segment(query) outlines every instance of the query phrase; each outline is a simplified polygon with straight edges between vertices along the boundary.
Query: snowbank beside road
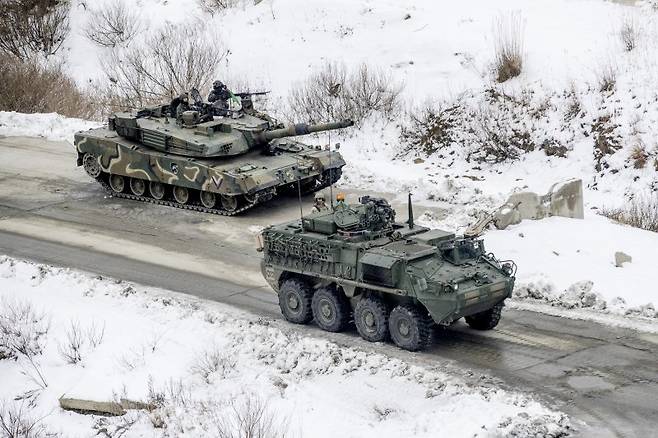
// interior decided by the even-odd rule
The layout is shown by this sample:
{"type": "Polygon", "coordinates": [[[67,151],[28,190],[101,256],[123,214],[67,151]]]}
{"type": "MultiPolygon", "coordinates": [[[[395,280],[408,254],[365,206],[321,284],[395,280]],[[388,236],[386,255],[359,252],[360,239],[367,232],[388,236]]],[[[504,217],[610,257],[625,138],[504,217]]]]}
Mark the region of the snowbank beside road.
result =
{"type": "Polygon", "coordinates": [[[18,136],[41,137],[55,141],[67,141],[73,144],[73,136],[75,132],[99,127],[102,123],[78,119],[65,117],[55,113],[40,113],[28,114],[13,112],[0,111],[0,135],[5,136],[18,136]]]}
{"type": "MultiPolygon", "coordinates": [[[[434,436],[438,433],[447,436],[552,436],[568,431],[568,418],[538,403],[527,394],[507,392],[497,387],[494,380],[485,376],[466,379],[369,352],[360,351],[302,335],[293,327],[279,328],[276,322],[246,314],[226,306],[117,281],[5,258],[0,259],[0,316],[8,316],[7,307],[28,303],[49,325],[47,332],[34,338],[41,354],[33,354],[34,367],[19,353],[18,360],[0,359],[0,397],[5,409],[22,405],[26,415],[41,419],[46,429],[67,436],[95,436],[102,428],[110,433],[127,426],[130,436],[163,436],[174,431],[191,436],[218,436],[217,428],[230,421],[230,416],[250,403],[259,403],[281,428],[280,419],[286,419],[291,435],[322,437],[363,437],[434,436]],[[106,401],[124,397],[154,403],[154,411],[130,411],[125,417],[103,418],[76,414],[58,409],[57,398],[61,395],[106,401]],[[80,339],[77,360],[70,360],[72,339],[80,339]],[[72,336],[75,327],[79,337],[72,336]]],[[[16,331],[30,335],[32,317],[16,331]]]]}

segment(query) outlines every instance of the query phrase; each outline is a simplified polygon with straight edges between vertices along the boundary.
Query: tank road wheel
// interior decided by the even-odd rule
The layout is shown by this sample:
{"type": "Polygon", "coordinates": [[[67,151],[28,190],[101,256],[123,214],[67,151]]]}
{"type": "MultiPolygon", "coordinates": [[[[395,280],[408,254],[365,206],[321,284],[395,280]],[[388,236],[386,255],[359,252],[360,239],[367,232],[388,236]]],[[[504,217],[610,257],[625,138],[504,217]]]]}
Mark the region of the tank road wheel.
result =
{"type": "Polygon", "coordinates": [[[199,196],[201,204],[206,208],[210,209],[214,208],[214,207],[216,203],[216,197],[214,193],[205,191],[201,191],[199,196]]]}
{"type": "Polygon", "coordinates": [[[346,326],[349,321],[350,313],[350,305],[346,297],[340,292],[334,288],[319,288],[313,295],[311,306],[314,319],[317,325],[325,331],[336,332],[342,331],[346,326]]]}
{"type": "Polygon", "coordinates": [[[189,198],[189,192],[187,188],[178,186],[173,187],[173,196],[176,202],[180,204],[185,204],[188,202],[189,198]]]}
{"type": "Polygon", "coordinates": [[[492,329],[497,326],[500,320],[503,303],[499,303],[490,309],[476,314],[465,317],[465,320],[470,327],[477,330],[488,330],[492,329]]]}
{"type": "Polygon", "coordinates": [[[226,195],[221,195],[220,200],[221,198],[221,204],[224,209],[228,211],[234,211],[237,209],[238,205],[238,200],[236,196],[226,195]]]}
{"type": "Polygon", "coordinates": [[[102,170],[98,161],[98,158],[88,153],[83,156],[83,167],[87,174],[93,178],[97,178],[101,174],[101,170],[102,170]]]}
{"type": "Polygon", "coordinates": [[[124,191],[125,187],[125,180],[123,176],[119,175],[110,175],[109,182],[109,184],[112,190],[116,193],[121,193],[124,191]]]}
{"type": "Polygon", "coordinates": [[[257,202],[258,198],[257,194],[255,193],[251,194],[245,194],[244,197],[245,201],[249,204],[254,204],[257,202]]]}
{"type": "Polygon", "coordinates": [[[431,337],[431,320],[419,307],[405,304],[396,306],[392,311],[389,317],[389,329],[392,340],[399,347],[411,351],[416,351],[424,349],[429,345],[431,337]]]}
{"type": "Polygon", "coordinates": [[[150,182],[149,185],[149,191],[151,195],[154,199],[159,200],[163,199],[165,195],[165,188],[164,184],[157,182],[150,182]]]}
{"type": "Polygon", "coordinates": [[[313,316],[311,303],[313,292],[310,286],[305,282],[297,278],[291,278],[282,282],[279,291],[279,305],[282,313],[287,321],[299,324],[306,324],[312,320],[313,316]]]}
{"type": "Polygon", "coordinates": [[[139,196],[143,196],[145,194],[146,190],[146,183],[144,180],[136,178],[131,178],[129,183],[131,192],[135,195],[139,196]]]}
{"type": "Polygon", "coordinates": [[[376,297],[366,297],[360,299],[357,304],[354,311],[354,319],[357,330],[361,337],[370,342],[376,342],[385,341],[388,337],[388,311],[384,302],[380,299],[376,297]]]}

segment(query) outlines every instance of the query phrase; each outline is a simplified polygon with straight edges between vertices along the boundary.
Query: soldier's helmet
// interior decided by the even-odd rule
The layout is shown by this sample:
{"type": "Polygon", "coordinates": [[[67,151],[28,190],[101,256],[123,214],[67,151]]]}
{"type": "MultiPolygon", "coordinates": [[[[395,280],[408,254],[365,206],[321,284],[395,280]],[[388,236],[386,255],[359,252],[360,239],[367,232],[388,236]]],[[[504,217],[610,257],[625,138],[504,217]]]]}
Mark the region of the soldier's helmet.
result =
{"type": "Polygon", "coordinates": [[[216,89],[222,89],[226,88],[225,84],[221,81],[219,80],[217,80],[213,82],[213,88],[216,89]]]}
{"type": "Polygon", "coordinates": [[[316,193],[315,196],[315,201],[316,203],[321,202],[325,202],[325,196],[321,193],[316,193]]]}

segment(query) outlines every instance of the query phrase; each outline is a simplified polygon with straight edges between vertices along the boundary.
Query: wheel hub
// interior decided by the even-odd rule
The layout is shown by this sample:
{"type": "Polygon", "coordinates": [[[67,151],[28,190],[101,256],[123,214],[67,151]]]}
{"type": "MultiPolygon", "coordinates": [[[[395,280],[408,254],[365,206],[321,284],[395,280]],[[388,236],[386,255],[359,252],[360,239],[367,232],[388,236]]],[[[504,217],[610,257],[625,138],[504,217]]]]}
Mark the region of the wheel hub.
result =
{"type": "Polygon", "coordinates": [[[405,337],[409,336],[411,331],[410,328],[409,323],[406,321],[400,321],[398,325],[398,330],[401,335],[405,337]]]}
{"type": "Polygon", "coordinates": [[[368,328],[373,328],[375,325],[375,318],[372,312],[365,312],[363,320],[365,324],[368,328]]]}
{"type": "Polygon", "coordinates": [[[101,173],[101,169],[97,159],[93,155],[85,154],[83,161],[83,166],[88,175],[94,178],[98,177],[101,173]]]}
{"type": "Polygon", "coordinates": [[[320,307],[322,316],[327,320],[331,320],[332,318],[333,312],[331,306],[328,302],[324,301],[321,305],[320,307]]]}
{"type": "Polygon", "coordinates": [[[293,310],[296,310],[299,306],[299,301],[297,297],[295,295],[291,294],[288,297],[288,307],[293,310]]]}

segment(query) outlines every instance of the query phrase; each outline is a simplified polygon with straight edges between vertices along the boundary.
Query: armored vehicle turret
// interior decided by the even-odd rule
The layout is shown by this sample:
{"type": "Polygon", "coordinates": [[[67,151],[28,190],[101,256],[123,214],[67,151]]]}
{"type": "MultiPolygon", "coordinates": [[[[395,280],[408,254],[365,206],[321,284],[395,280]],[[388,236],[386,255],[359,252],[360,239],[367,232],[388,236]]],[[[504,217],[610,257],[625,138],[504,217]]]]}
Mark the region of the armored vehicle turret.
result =
{"type": "Polygon", "coordinates": [[[348,120],[314,125],[300,124],[284,127],[275,122],[269,117],[254,110],[250,104],[238,110],[219,109],[203,102],[182,108],[173,101],[169,104],[147,108],[134,112],[121,112],[112,114],[106,127],[75,133],[75,145],[78,155],[77,164],[101,184],[114,196],[225,215],[233,215],[268,200],[287,189],[300,189],[305,193],[314,192],[332,184],[340,178],[345,162],[339,152],[308,145],[294,138],[311,133],[346,128],[354,124],[348,120]]]}
{"type": "Polygon", "coordinates": [[[433,324],[447,325],[463,317],[471,327],[480,330],[492,329],[498,324],[505,299],[511,296],[517,266],[511,261],[502,262],[486,251],[482,239],[460,237],[451,232],[414,225],[410,197],[409,202],[409,220],[405,223],[395,222],[395,211],[385,199],[363,196],[357,204],[338,203],[333,209],[314,213],[297,220],[266,228],[259,237],[262,254],[262,271],[266,280],[277,293],[282,314],[290,322],[304,324],[314,320],[321,329],[334,332],[344,330],[352,318],[360,335],[368,341],[383,341],[390,338],[399,347],[413,351],[425,348],[430,343],[433,324]]]}

